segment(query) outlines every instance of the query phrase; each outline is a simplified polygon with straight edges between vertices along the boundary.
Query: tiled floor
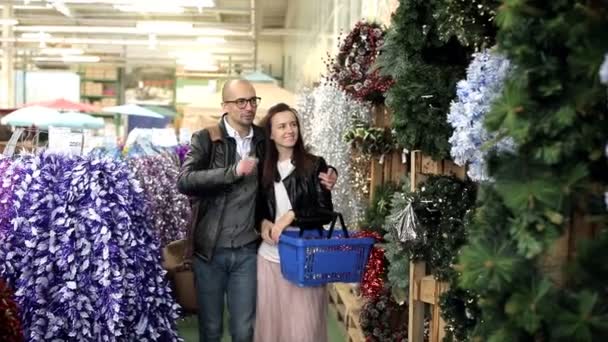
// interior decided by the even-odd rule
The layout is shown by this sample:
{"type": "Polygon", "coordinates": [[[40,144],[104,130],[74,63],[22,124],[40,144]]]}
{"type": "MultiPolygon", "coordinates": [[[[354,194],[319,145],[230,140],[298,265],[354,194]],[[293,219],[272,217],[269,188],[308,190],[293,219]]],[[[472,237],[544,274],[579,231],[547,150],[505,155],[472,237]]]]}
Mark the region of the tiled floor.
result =
{"type": "MultiPolygon", "coordinates": [[[[185,342],[198,342],[198,327],[197,320],[195,316],[190,316],[183,320],[178,323],[178,327],[180,334],[184,339],[185,342]]],[[[328,315],[328,328],[329,342],[342,342],[346,341],[346,339],[341,332],[335,317],[331,312],[328,315]]],[[[224,336],[222,340],[224,342],[230,342],[230,338],[226,329],[225,328],[224,336]]],[[[227,328],[227,322],[223,325],[227,328]]]]}

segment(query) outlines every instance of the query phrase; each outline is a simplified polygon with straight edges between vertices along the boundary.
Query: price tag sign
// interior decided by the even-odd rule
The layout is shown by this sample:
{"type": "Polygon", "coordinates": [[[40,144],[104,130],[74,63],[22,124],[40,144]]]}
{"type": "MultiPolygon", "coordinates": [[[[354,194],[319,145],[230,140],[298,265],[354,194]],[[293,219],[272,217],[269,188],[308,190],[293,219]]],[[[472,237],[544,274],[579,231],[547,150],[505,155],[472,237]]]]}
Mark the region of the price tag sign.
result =
{"type": "Polygon", "coordinates": [[[51,127],[49,129],[49,133],[48,150],[53,152],[71,155],[82,155],[84,144],[84,133],[82,129],[77,129],[61,127],[51,127]]]}

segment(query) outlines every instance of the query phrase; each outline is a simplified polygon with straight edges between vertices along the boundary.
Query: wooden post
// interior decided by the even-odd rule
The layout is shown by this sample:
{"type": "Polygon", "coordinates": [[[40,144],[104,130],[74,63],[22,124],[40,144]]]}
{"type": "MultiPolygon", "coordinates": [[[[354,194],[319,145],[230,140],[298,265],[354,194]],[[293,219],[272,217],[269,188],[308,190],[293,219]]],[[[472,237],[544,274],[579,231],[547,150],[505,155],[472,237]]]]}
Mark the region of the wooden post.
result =
{"type": "Polygon", "coordinates": [[[386,183],[392,181],[392,162],[393,154],[391,153],[389,154],[385,154],[383,160],[383,165],[382,163],[383,169],[383,177],[384,183],[386,183]]]}
{"type": "Polygon", "coordinates": [[[385,128],[387,127],[391,127],[391,117],[389,112],[386,107],[387,106],[381,105],[375,105],[373,108],[373,125],[377,127],[385,128]]]}
{"type": "MultiPolygon", "coordinates": [[[[402,157],[403,159],[402,151],[395,151],[393,152],[392,161],[392,178],[391,178],[394,183],[399,183],[405,175],[407,172],[407,164],[409,163],[403,163],[402,157]]],[[[406,157],[407,159],[407,154],[406,157]]]]}
{"type": "MultiPolygon", "coordinates": [[[[422,262],[410,262],[410,279],[409,316],[408,337],[410,342],[419,342],[423,340],[424,336],[424,311],[425,305],[431,305],[431,320],[429,342],[441,342],[445,336],[445,328],[446,324],[441,315],[441,309],[439,305],[439,296],[449,289],[449,283],[436,281],[433,275],[426,275],[426,265],[422,262]]],[[[412,151],[410,163],[410,186],[412,191],[415,191],[418,185],[426,179],[427,175],[452,175],[464,180],[465,176],[465,167],[460,167],[454,164],[450,161],[441,160],[437,161],[427,156],[422,155],[421,151],[412,151]]]]}
{"type": "Polygon", "coordinates": [[[371,174],[370,187],[370,201],[373,201],[374,195],[375,197],[376,187],[384,183],[384,170],[383,165],[380,164],[378,158],[372,156],[371,174]]]}
{"type": "Polygon", "coordinates": [[[426,266],[424,262],[418,262],[416,263],[410,262],[410,280],[409,293],[408,342],[423,342],[424,338],[424,303],[416,299],[420,298],[420,282],[425,275],[426,271],[426,266]]]}

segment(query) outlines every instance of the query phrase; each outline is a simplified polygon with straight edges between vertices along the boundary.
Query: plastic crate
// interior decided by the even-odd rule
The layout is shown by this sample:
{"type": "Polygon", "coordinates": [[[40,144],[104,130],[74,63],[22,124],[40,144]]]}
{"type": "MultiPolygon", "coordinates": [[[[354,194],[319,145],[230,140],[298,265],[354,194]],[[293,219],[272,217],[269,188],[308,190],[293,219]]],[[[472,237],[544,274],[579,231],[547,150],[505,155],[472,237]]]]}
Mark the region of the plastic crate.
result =
{"type": "Polygon", "coordinates": [[[360,282],[365,270],[370,251],[375,241],[371,238],[352,238],[353,232],[348,232],[344,229],[340,232],[334,232],[333,228],[329,230],[306,230],[302,233],[297,231],[284,231],[279,240],[279,254],[282,274],[286,279],[300,287],[318,286],[334,282],[342,282],[347,283],[360,282]]]}

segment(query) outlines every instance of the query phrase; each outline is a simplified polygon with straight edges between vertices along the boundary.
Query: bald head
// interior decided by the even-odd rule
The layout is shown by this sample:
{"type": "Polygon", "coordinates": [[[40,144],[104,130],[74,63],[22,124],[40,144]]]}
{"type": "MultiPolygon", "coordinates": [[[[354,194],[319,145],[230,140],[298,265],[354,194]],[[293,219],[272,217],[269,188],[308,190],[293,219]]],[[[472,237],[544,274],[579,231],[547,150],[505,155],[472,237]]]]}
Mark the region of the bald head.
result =
{"type": "Polygon", "coordinates": [[[235,93],[239,93],[239,90],[248,91],[252,91],[255,95],[255,91],[253,86],[248,80],[240,79],[233,79],[225,82],[222,88],[222,101],[228,101],[236,99],[239,96],[235,96],[235,93]]]}
{"type": "Polygon", "coordinates": [[[257,105],[255,101],[256,95],[255,89],[249,81],[240,79],[226,81],[222,88],[222,107],[227,116],[229,124],[245,137],[248,133],[256,115],[257,105]]]}

